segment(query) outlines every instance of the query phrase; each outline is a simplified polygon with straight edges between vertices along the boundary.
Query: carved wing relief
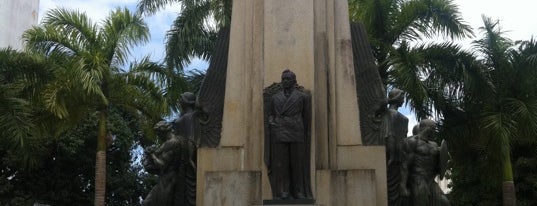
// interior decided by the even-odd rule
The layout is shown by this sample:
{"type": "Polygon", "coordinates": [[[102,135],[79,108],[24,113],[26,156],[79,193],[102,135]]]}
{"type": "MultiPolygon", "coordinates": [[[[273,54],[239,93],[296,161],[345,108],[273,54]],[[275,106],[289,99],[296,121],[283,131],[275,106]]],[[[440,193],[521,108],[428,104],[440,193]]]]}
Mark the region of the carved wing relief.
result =
{"type": "Polygon", "coordinates": [[[380,77],[365,29],[363,25],[359,23],[351,23],[351,32],[353,52],[354,67],[356,80],[356,89],[358,97],[360,117],[360,126],[362,134],[362,141],[364,145],[384,145],[383,139],[381,136],[381,117],[380,113],[386,109],[387,98],[386,97],[386,91],[380,77]]]}
{"type": "Polygon", "coordinates": [[[196,125],[196,136],[198,147],[215,147],[219,146],[222,124],[226,81],[229,41],[229,27],[223,27],[218,34],[218,40],[210,62],[209,68],[207,70],[206,75],[199,92],[196,103],[197,111],[196,116],[197,120],[196,125]]]}

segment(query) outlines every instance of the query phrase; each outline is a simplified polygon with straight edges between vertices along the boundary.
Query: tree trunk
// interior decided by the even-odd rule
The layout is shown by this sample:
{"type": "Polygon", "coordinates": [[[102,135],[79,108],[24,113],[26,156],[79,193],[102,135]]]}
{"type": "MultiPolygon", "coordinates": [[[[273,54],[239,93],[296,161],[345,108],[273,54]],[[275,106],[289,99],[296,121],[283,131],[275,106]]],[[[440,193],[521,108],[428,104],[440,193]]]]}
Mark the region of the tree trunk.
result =
{"type": "Polygon", "coordinates": [[[510,156],[510,151],[509,149],[504,157],[503,163],[504,177],[502,184],[502,192],[503,206],[516,206],[516,196],[515,187],[513,179],[512,168],[510,156]]]}
{"type": "Polygon", "coordinates": [[[99,126],[97,142],[97,146],[95,172],[95,195],[94,206],[105,206],[106,176],[106,146],[107,148],[106,139],[106,114],[104,109],[99,112],[99,126]]]}
{"type": "Polygon", "coordinates": [[[502,184],[502,190],[503,206],[516,206],[516,199],[514,182],[512,181],[504,181],[502,184]]]}

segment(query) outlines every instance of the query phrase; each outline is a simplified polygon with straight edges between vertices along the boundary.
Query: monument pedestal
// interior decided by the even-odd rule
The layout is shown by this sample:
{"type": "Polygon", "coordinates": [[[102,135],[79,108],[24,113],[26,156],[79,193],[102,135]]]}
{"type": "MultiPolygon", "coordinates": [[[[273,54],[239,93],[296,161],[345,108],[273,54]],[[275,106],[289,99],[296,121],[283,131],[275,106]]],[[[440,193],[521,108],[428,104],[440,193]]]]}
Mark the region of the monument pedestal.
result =
{"type": "Polygon", "coordinates": [[[339,157],[346,155],[347,158],[340,158],[339,164],[339,169],[317,170],[316,174],[317,182],[317,201],[326,205],[369,205],[373,206],[378,205],[387,205],[387,199],[385,155],[385,148],[381,146],[354,146],[340,148],[339,157]]]}
{"type": "Polygon", "coordinates": [[[285,200],[272,199],[270,200],[263,200],[263,205],[279,205],[277,206],[284,205],[315,205],[315,200],[313,199],[303,199],[285,200]]]}
{"type": "Polygon", "coordinates": [[[311,182],[315,205],[337,206],[344,205],[387,206],[385,149],[381,146],[363,146],[360,133],[358,105],[356,92],[351,38],[349,25],[347,0],[234,0],[231,28],[224,112],[220,145],[215,148],[202,148],[198,149],[197,192],[197,205],[246,206],[263,204],[263,200],[272,198],[266,170],[263,162],[264,126],[263,88],[280,81],[281,73],[284,69],[291,69],[296,75],[298,83],[311,92],[312,97],[311,182]]]}

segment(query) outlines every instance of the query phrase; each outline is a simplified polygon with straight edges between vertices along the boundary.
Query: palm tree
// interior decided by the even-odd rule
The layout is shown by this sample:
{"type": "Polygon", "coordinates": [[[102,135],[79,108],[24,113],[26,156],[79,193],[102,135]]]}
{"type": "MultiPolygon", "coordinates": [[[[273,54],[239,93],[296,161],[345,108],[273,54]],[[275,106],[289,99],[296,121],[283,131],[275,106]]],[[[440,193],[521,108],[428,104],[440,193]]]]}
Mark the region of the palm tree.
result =
{"type": "Polygon", "coordinates": [[[449,44],[433,44],[411,47],[409,42],[418,43],[442,35],[451,38],[461,38],[473,36],[472,28],[463,21],[456,5],[450,0],[349,0],[349,13],[351,20],[361,22],[365,25],[377,63],[380,75],[385,85],[391,85],[407,91],[407,98],[416,112],[418,117],[423,118],[429,115],[421,106],[425,98],[424,88],[419,87],[416,71],[407,66],[416,64],[416,62],[409,62],[418,56],[407,56],[407,54],[416,54],[415,48],[421,51],[433,50],[448,54],[456,46],[449,44]],[[414,81],[410,81],[410,77],[415,77],[414,81]]]}
{"type": "MultiPolygon", "coordinates": [[[[504,205],[514,205],[516,202],[510,153],[511,155],[510,143],[515,139],[529,139],[537,134],[537,86],[533,83],[537,75],[537,65],[535,59],[537,55],[537,43],[533,40],[519,43],[519,48],[512,48],[515,44],[504,36],[497,22],[483,16],[484,27],[480,28],[484,33],[484,37],[474,42],[474,49],[479,53],[472,53],[460,50],[460,48],[451,44],[445,44],[438,48],[425,46],[416,48],[411,51],[402,46],[397,52],[398,60],[393,63],[400,68],[406,67],[417,71],[397,81],[412,82],[423,96],[422,108],[430,113],[436,113],[442,120],[440,135],[450,143],[453,161],[454,175],[455,193],[459,190],[469,191],[468,188],[460,188],[457,181],[464,181],[473,175],[467,172],[479,173],[481,177],[475,177],[485,180],[478,185],[459,185],[467,187],[479,187],[484,188],[491,181],[497,189],[502,183],[504,205]],[[484,162],[476,165],[476,161],[484,162]],[[473,169],[468,169],[469,164],[473,169]]],[[[393,69],[398,73],[405,70],[393,69]]],[[[482,195],[484,190],[479,190],[478,194],[482,195]]],[[[454,198],[461,200],[465,198],[454,198]]]]}
{"type": "Polygon", "coordinates": [[[162,92],[146,70],[159,66],[146,60],[130,65],[132,69],[125,71],[120,68],[127,63],[131,47],[148,41],[148,28],[140,16],[132,13],[126,9],[117,9],[113,11],[99,24],[95,24],[83,13],[59,8],[48,11],[40,25],[25,32],[23,36],[27,47],[30,51],[38,53],[59,65],[52,70],[54,78],[44,87],[42,101],[46,109],[59,118],[74,123],[91,113],[98,115],[98,130],[95,171],[95,205],[104,205],[106,178],[106,157],[107,143],[112,137],[107,128],[107,115],[112,105],[123,108],[136,116],[143,116],[148,122],[155,121],[169,111],[162,92]]]}
{"type": "MultiPolygon", "coordinates": [[[[484,26],[480,28],[484,33],[484,37],[474,42],[476,49],[484,56],[480,61],[484,67],[490,83],[490,97],[480,99],[482,103],[479,120],[481,131],[485,140],[485,148],[492,161],[499,162],[502,183],[503,205],[516,205],[516,200],[511,161],[511,141],[518,139],[529,139],[537,134],[537,88],[534,83],[537,73],[536,74],[537,65],[533,58],[537,55],[535,41],[532,40],[520,43],[518,48],[513,48],[514,45],[512,41],[504,37],[498,22],[483,16],[484,26]]],[[[483,91],[474,91],[475,94],[483,91]]]]}

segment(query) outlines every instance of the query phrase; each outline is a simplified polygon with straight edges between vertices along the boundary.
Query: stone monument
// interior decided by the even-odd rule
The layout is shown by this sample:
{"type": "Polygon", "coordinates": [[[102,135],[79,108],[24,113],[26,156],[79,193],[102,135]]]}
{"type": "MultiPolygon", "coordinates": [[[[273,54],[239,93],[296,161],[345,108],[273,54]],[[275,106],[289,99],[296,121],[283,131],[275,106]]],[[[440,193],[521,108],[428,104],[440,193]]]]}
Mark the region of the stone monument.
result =
{"type": "Polygon", "coordinates": [[[242,0],[234,0],[229,40],[229,49],[227,59],[227,73],[225,83],[225,95],[220,136],[207,147],[199,147],[197,157],[197,205],[258,205],[278,194],[272,194],[267,168],[264,162],[265,135],[263,89],[280,80],[282,68],[292,68],[297,80],[311,94],[311,142],[309,146],[309,168],[311,193],[317,205],[387,205],[386,167],[385,146],[364,146],[362,143],[353,59],[353,48],[348,17],[348,0],[266,0],[262,1],[242,0]]]}

